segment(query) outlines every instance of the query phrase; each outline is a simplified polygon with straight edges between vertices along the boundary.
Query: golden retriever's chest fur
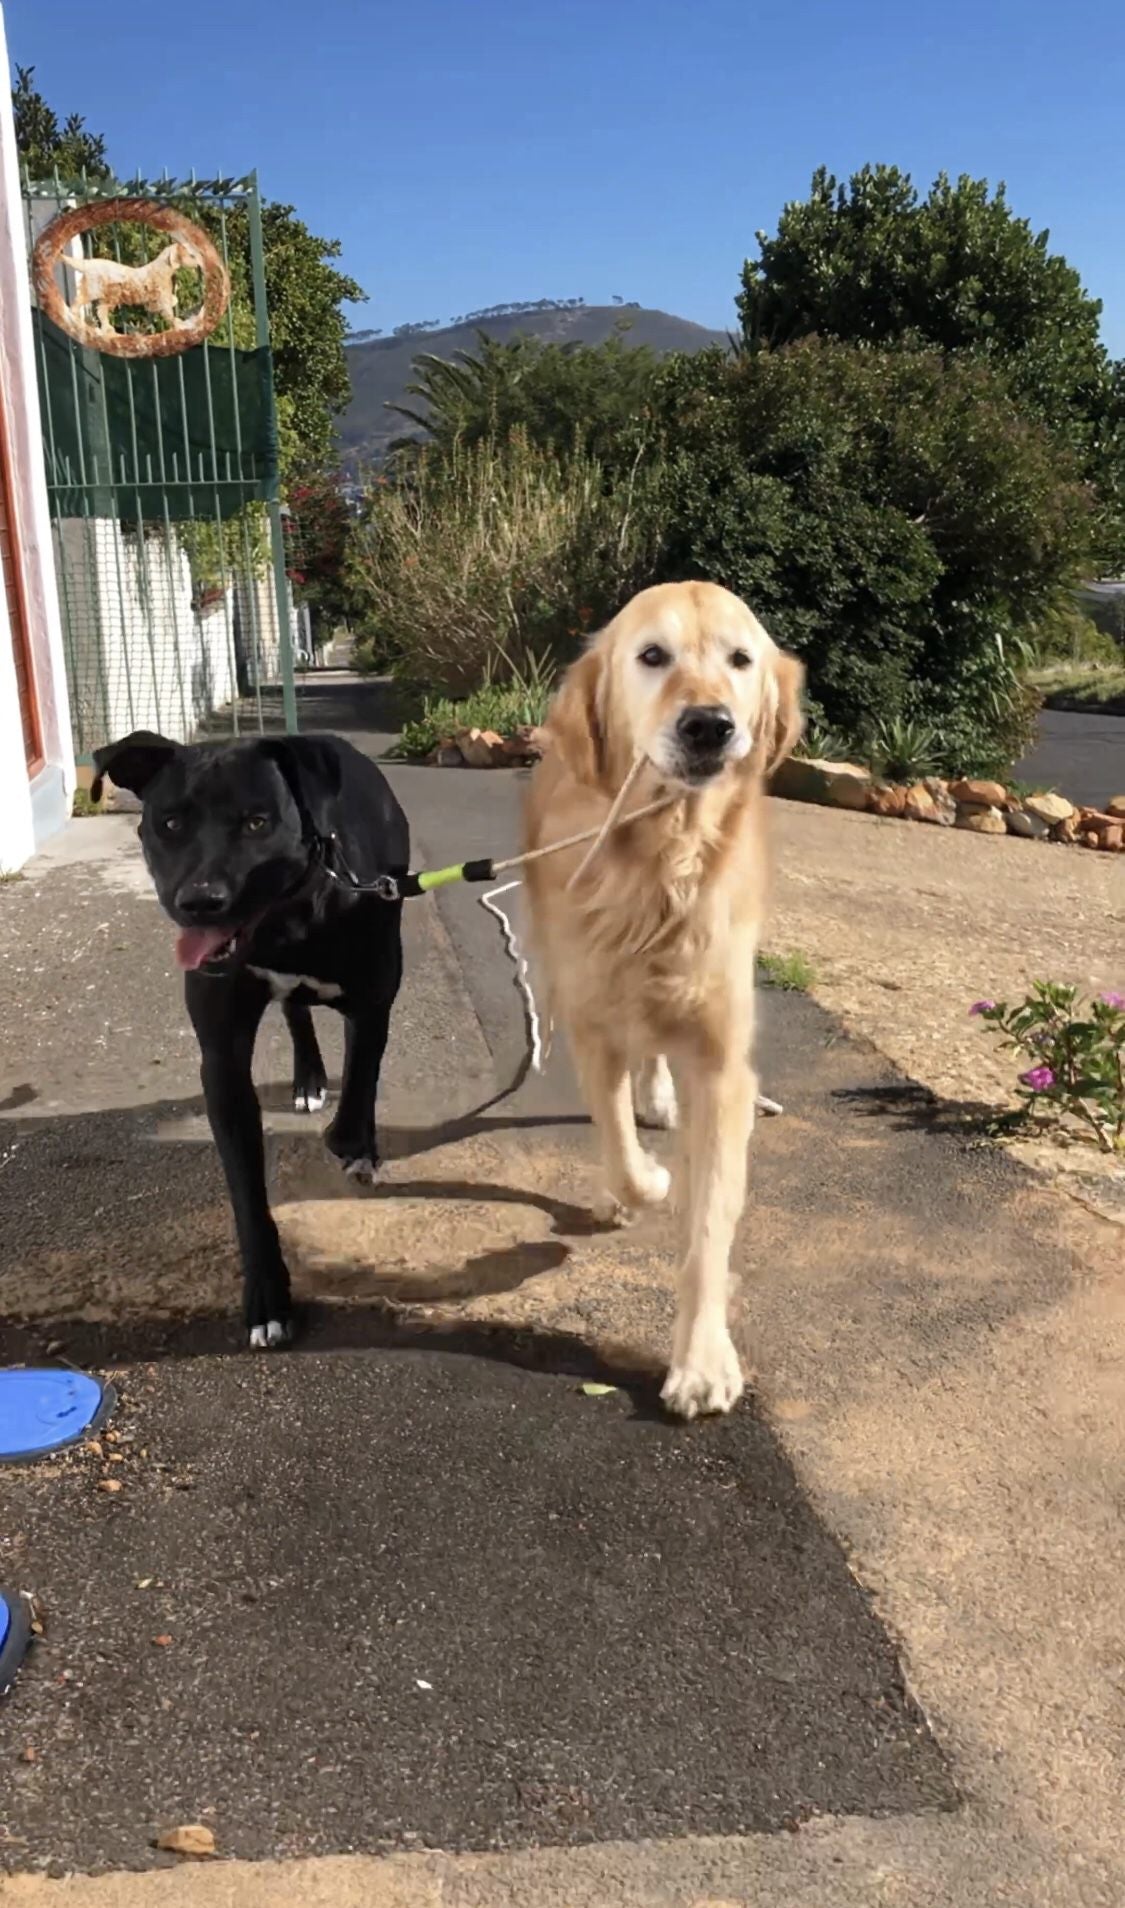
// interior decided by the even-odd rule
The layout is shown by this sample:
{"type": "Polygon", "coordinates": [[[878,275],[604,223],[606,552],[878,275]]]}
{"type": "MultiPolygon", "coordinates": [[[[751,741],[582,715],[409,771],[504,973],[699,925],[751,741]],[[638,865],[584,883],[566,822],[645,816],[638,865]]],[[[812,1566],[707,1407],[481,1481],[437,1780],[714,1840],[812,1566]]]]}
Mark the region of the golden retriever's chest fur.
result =
{"type": "MultiPolygon", "coordinates": [[[[712,816],[696,802],[622,831],[607,842],[577,893],[565,887],[579,856],[571,851],[528,868],[538,965],[547,975],[552,1009],[563,1022],[601,1026],[632,1053],[646,1054],[689,1042],[707,1052],[722,1046],[728,1037],[749,1038],[756,930],[763,886],[756,797],[750,792],[734,807],[712,816]]],[[[562,807],[558,786],[546,806],[533,805],[528,845],[550,839],[562,807]]]]}

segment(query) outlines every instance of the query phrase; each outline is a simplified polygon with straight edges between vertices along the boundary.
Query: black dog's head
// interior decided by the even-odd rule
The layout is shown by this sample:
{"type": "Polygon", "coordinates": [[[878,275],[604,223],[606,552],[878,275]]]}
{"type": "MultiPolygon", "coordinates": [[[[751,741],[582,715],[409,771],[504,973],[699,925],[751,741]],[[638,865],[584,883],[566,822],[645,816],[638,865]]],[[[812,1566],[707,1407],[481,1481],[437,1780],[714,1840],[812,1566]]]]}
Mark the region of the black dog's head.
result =
{"type": "Polygon", "coordinates": [[[96,751],[95,800],[104,774],[144,803],[139,839],[162,907],[180,929],[176,947],[178,964],[187,969],[233,964],[245,951],[255,928],[269,912],[296,894],[311,866],[316,836],[331,831],[330,807],[339,790],[338,759],[319,737],[261,738],[235,744],[182,746],[150,732],[139,731],[96,751]]]}

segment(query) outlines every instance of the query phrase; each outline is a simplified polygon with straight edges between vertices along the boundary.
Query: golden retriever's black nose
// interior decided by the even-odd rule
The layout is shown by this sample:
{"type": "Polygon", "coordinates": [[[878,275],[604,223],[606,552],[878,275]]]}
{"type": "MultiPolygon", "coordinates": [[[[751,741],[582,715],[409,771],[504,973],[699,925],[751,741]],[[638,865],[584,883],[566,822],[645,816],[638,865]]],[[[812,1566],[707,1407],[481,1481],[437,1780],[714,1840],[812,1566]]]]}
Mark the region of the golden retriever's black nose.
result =
{"type": "Polygon", "coordinates": [[[684,709],[677,722],[677,734],[680,740],[692,753],[701,755],[718,753],[727,745],[735,733],[736,723],[728,708],[723,705],[699,705],[684,709]]]}
{"type": "Polygon", "coordinates": [[[195,882],[181,889],[176,898],[176,905],[180,915],[189,921],[203,923],[220,919],[230,907],[232,897],[230,887],[219,881],[195,882]]]}

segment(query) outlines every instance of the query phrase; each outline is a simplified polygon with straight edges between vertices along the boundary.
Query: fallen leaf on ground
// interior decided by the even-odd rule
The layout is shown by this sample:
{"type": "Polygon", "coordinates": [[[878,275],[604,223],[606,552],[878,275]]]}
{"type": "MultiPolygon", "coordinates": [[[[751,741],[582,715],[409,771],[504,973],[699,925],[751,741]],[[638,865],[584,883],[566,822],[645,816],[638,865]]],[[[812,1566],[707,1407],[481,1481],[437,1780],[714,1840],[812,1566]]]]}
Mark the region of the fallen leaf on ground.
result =
{"type": "Polygon", "coordinates": [[[122,1489],[122,1484],[120,1480],[115,1478],[104,1478],[98,1481],[97,1487],[99,1491],[109,1494],[119,1493],[122,1489]]]}
{"type": "Polygon", "coordinates": [[[139,1590],[144,1590],[150,1587],[155,1580],[151,1577],[146,1577],[136,1581],[135,1587],[139,1590]]]}
{"type": "Polygon", "coordinates": [[[181,1825],[162,1832],[156,1837],[156,1847],[160,1850],[195,1859],[204,1859],[216,1855],[216,1846],[214,1834],[207,1826],[198,1823],[181,1825]]]}
{"type": "Polygon", "coordinates": [[[38,1759],[38,1751],[34,1746],[29,1745],[21,1751],[20,1760],[25,1764],[34,1764],[38,1759]]]}
{"type": "Polygon", "coordinates": [[[590,1397],[599,1397],[615,1393],[618,1388],[613,1385],[595,1382],[584,1382],[580,1388],[583,1394],[590,1397]]]}
{"type": "Polygon", "coordinates": [[[173,1642],[173,1637],[169,1634],[163,1633],[153,1637],[152,1642],[155,1647],[165,1648],[171,1646],[173,1642]]]}

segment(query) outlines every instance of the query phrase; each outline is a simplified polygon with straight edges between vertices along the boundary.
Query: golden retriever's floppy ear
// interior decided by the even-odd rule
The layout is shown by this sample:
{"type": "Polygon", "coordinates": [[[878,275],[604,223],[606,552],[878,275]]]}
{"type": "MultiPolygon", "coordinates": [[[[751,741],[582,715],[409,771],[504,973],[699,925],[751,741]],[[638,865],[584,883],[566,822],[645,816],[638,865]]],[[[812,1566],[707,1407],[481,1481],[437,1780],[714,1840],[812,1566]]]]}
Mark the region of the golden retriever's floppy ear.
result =
{"type": "Polygon", "coordinates": [[[772,733],[767,735],[766,773],[771,773],[791,754],[801,737],[805,724],[802,696],[806,671],[798,658],[784,651],[778,651],[772,663],[776,689],[776,703],[772,733]]]}
{"type": "Polygon", "coordinates": [[[597,649],[590,649],[568,669],[548,713],[545,725],[560,756],[576,780],[587,785],[598,784],[604,772],[604,738],[598,706],[604,658],[597,649]]]}

